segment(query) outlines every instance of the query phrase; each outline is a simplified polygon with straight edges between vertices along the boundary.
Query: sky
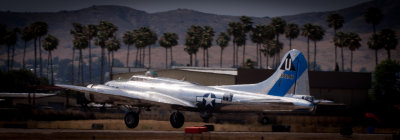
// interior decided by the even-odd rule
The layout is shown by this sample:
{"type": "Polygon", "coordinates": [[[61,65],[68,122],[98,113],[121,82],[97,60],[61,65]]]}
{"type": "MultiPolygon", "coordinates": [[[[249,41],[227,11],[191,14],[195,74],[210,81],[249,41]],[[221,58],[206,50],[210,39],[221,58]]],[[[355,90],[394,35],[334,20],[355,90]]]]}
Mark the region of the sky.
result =
{"type": "Polygon", "coordinates": [[[0,11],[27,12],[55,12],[65,10],[77,10],[95,5],[118,5],[125,6],[150,13],[161,12],[178,9],[178,8],[185,9],[190,9],[202,12],[223,15],[228,15],[239,16],[243,15],[257,17],[272,17],[298,14],[303,13],[312,12],[333,11],[348,7],[365,2],[369,1],[371,0],[0,0],[0,11]]]}

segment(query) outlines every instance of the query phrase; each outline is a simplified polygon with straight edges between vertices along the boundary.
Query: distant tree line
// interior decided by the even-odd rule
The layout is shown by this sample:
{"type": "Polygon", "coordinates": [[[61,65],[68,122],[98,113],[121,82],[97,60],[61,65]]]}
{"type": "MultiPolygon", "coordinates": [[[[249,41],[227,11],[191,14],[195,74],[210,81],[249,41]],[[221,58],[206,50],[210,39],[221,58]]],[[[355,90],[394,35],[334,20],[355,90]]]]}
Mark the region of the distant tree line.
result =
{"type": "MultiPolygon", "coordinates": [[[[184,50],[190,57],[188,66],[197,66],[197,53],[202,50],[202,67],[209,67],[209,55],[208,51],[213,45],[215,37],[215,44],[221,48],[220,55],[220,66],[221,68],[224,56],[223,52],[229,45],[231,41],[233,51],[232,58],[232,67],[248,67],[250,64],[259,68],[275,68],[279,65],[281,52],[284,48],[284,44],[280,40],[282,33],[289,41],[289,49],[293,49],[292,42],[300,35],[307,39],[307,57],[309,69],[315,71],[317,68],[317,42],[323,40],[326,32],[321,25],[307,23],[301,26],[293,23],[288,23],[283,19],[278,17],[272,18],[269,24],[252,25],[254,24],[251,18],[246,16],[241,16],[238,22],[229,22],[226,32],[215,33],[214,29],[210,26],[203,26],[193,25],[188,28],[185,37],[184,50]],[[256,60],[252,61],[246,57],[246,44],[248,39],[256,44],[256,60]],[[310,40],[314,45],[314,54],[312,61],[310,57],[310,40]],[[242,47],[242,62],[239,64],[239,48],[242,47]],[[266,59],[263,65],[263,56],[266,59]]],[[[159,38],[156,33],[148,27],[141,27],[137,29],[125,31],[121,40],[116,34],[118,27],[112,23],[107,21],[100,21],[97,25],[93,24],[83,25],[79,23],[72,23],[73,27],[70,32],[73,37],[73,43],[71,59],[70,84],[81,84],[94,82],[93,73],[99,70],[93,68],[93,56],[97,54],[92,54],[93,43],[101,48],[100,58],[100,71],[96,77],[100,77],[100,83],[104,83],[106,70],[112,74],[112,68],[117,60],[114,59],[114,52],[118,51],[121,47],[121,42],[127,46],[126,59],[125,67],[132,67],[129,65],[131,46],[136,47],[136,54],[133,67],[144,67],[151,68],[151,47],[158,42],[161,46],[165,48],[165,68],[170,68],[173,64],[173,47],[177,45],[179,39],[177,33],[167,32],[163,33],[159,38]],[[86,68],[83,58],[85,49],[88,49],[88,68],[86,68]],[[78,71],[75,73],[75,51],[78,50],[78,71]],[[170,59],[168,59],[168,49],[170,54],[170,59]],[[89,77],[85,76],[87,71],[89,77]],[[146,54],[146,48],[149,48],[146,54]]],[[[37,21],[21,29],[7,29],[5,25],[0,24],[0,45],[7,46],[7,62],[6,71],[15,67],[14,64],[15,46],[20,37],[24,42],[24,48],[21,68],[25,70],[26,66],[25,58],[27,43],[33,41],[34,50],[33,73],[43,78],[43,68],[42,49],[48,51],[47,68],[47,78],[51,79],[49,83],[54,84],[53,75],[52,53],[57,47],[59,41],[55,36],[48,34],[48,26],[46,22],[37,21]],[[39,66],[39,72],[37,72],[37,66],[39,66]]],[[[333,44],[335,52],[335,56],[334,67],[335,71],[344,71],[344,48],[350,49],[350,71],[352,71],[353,61],[353,52],[361,47],[361,38],[357,33],[340,31],[345,22],[343,16],[337,13],[333,13],[326,18],[328,26],[334,30],[333,44]],[[340,68],[337,59],[337,47],[341,48],[341,63],[340,68]]],[[[378,64],[377,51],[384,48],[387,52],[388,59],[392,59],[390,51],[394,49],[398,45],[396,34],[392,29],[383,29],[377,33],[376,28],[383,16],[380,9],[371,7],[364,12],[365,21],[373,26],[373,33],[368,42],[368,48],[375,50],[375,63],[378,64]]]]}

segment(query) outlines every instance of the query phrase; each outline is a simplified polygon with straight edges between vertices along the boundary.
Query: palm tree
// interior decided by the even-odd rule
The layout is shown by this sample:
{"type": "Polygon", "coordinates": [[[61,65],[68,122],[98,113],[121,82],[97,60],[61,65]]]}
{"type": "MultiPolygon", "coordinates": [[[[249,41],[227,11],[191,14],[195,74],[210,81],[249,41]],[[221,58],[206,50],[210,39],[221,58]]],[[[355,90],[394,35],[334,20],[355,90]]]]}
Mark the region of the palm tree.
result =
{"type": "MultiPolygon", "coordinates": [[[[376,25],[378,25],[382,19],[383,17],[383,15],[380,9],[379,8],[372,7],[368,8],[364,13],[364,16],[366,23],[371,24],[372,24],[373,30],[373,35],[376,35],[376,25]]],[[[376,66],[378,63],[378,57],[377,55],[378,49],[374,49],[375,51],[375,56],[376,60],[375,58],[376,66]]],[[[371,47],[374,48],[380,48],[378,47],[371,47]]]]}
{"type": "Polygon", "coordinates": [[[129,57],[130,49],[130,45],[133,45],[134,43],[134,39],[133,41],[134,35],[133,37],[133,32],[129,31],[126,31],[123,36],[123,41],[125,45],[126,43],[127,47],[127,52],[126,63],[126,67],[129,67],[129,57]]]}
{"type": "Polygon", "coordinates": [[[143,65],[142,59],[142,55],[143,55],[142,51],[146,45],[146,43],[145,39],[146,39],[142,32],[138,29],[137,29],[133,31],[133,40],[134,44],[137,49],[137,51],[135,63],[135,67],[137,67],[143,65]],[[138,62],[138,58],[139,56],[139,60],[138,62]]]}
{"type": "Polygon", "coordinates": [[[7,31],[7,32],[4,37],[4,41],[7,46],[7,71],[8,71],[13,67],[12,64],[13,59],[14,58],[10,57],[10,51],[12,50],[9,50],[14,48],[16,44],[18,39],[17,33],[18,32],[13,30],[11,31],[7,31]]]}
{"type": "Polygon", "coordinates": [[[275,38],[275,34],[273,29],[272,26],[268,25],[257,25],[253,30],[251,35],[250,36],[253,42],[256,43],[257,49],[257,61],[260,68],[262,68],[261,50],[263,50],[264,56],[266,56],[266,49],[262,49],[261,46],[263,44],[267,41],[271,40],[275,38]]]}
{"type": "Polygon", "coordinates": [[[212,27],[208,26],[204,26],[202,34],[202,36],[201,40],[200,45],[203,49],[203,65],[204,67],[209,66],[208,63],[209,62],[208,57],[208,49],[212,46],[213,36],[214,38],[214,33],[215,33],[212,27]]]}
{"type": "Polygon", "coordinates": [[[260,68],[261,70],[261,63],[259,58],[259,54],[260,46],[263,41],[263,28],[265,28],[265,25],[255,25],[257,26],[253,29],[251,34],[250,37],[252,41],[252,42],[256,43],[256,58],[257,64],[260,68]]]}
{"type": "Polygon", "coordinates": [[[89,43],[89,41],[85,38],[87,38],[84,34],[78,33],[74,38],[73,42],[74,46],[74,48],[79,50],[79,56],[78,73],[78,80],[80,80],[80,84],[82,84],[84,83],[83,76],[83,61],[82,50],[87,48],[89,43]]]}
{"type": "Polygon", "coordinates": [[[301,35],[307,38],[307,56],[308,66],[310,66],[309,51],[309,41],[312,34],[311,33],[313,29],[313,25],[310,23],[306,23],[308,24],[303,25],[302,29],[300,30],[302,30],[301,35]]]}
{"type": "MultiPolygon", "coordinates": [[[[72,85],[75,81],[74,79],[75,77],[74,71],[75,53],[75,49],[81,47],[79,46],[83,43],[81,42],[85,42],[87,41],[83,41],[85,37],[84,30],[85,30],[83,25],[79,23],[72,23],[73,27],[74,28],[70,30],[70,34],[72,34],[74,39],[73,41],[73,45],[72,50],[73,50],[72,55],[71,62],[72,60],[71,67],[71,83],[72,85]]],[[[80,70],[81,72],[80,65],[80,59],[79,57],[79,61],[78,68],[79,66],[78,73],[78,81],[80,78],[80,70]]]]}
{"type": "Polygon", "coordinates": [[[95,37],[97,36],[97,26],[92,24],[88,24],[85,28],[86,29],[85,32],[88,42],[89,54],[89,82],[92,83],[92,64],[91,47],[91,40],[95,37]]]}
{"type": "Polygon", "coordinates": [[[158,36],[157,38],[157,34],[149,29],[148,36],[147,35],[147,40],[148,42],[146,43],[148,47],[149,45],[149,66],[147,67],[151,68],[151,45],[152,45],[156,44],[158,36]]]}
{"type": "MultiPolygon", "coordinates": [[[[336,36],[336,33],[338,29],[342,28],[342,27],[344,23],[344,17],[337,13],[332,13],[334,14],[329,15],[326,20],[328,23],[328,27],[333,28],[334,32],[334,36],[336,36]]],[[[337,47],[335,44],[335,68],[337,64],[337,47]]]]}
{"type": "Polygon", "coordinates": [[[26,51],[27,43],[28,42],[33,39],[33,33],[30,26],[28,26],[24,28],[21,34],[22,35],[21,37],[23,41],[24,39],[24,45],[23,58],[22,63],[23,61],[23,69],[27,68],[26,67],[25,62],[26,51]]]}
{"type": "Polygon", "coordinates": [[[168,67],[168,60],[167,55],[168,57],[167,53],[168,55],[167,51],[169,47],[171,50],[171,66],[172,64],[172,47],[177,45],[178,43],[178,35],[176,33],[166,32],[168,33],[164,33],[159,40],[159,42],[160,46],[164,47],[166,49],[165,52],[166,57],[165,62],[166,60],[165,65],[166,70],[168,67]]]}
{"type": "Polygon", "coordinates": [[[193,66],[192,56],[195,55],[195,63],[196,61],[196,55],[200,46],[199,44],[200,44],[202,37],[202,29],[201,27],[196,25],[192,25],[187,31],[185,42],[185,46],[186,46],[184,50],[190,55],[190,66],[193,66]]]}
{"type": "Polygon", "coordinates": [[[366,23],[371,24],[372,24],[373,30],[373,34],[376,34],[376,25],[378,25],[382,19],[383,17],[383,15],[380,9],[375,7],[371,7],[369,8],[364,12],[364,16],[366,23]]]}
{"type": "Polygon", "coordinates": [[[48,51],[48,62],[47,71],[47,75],[48,77],[49,69],[48,71],[50,65],[51,71],[51,85],[54,85],[54,81],[53,66],[52,54],[51,52],[57,48],[59,40],[53,36],[52,35],[48,35],[44,40],[43,45],[44,50],[48,51]]]}
{"type": "MultiPolygon", "coordinates": [[[[47,34],[48,30],[48,24],[44,22],[38,21],[36,23],[35,21],[32,25],[34,33],[35,45],[36,45],[36,40],[40,41],[39,42],[39,46],[41,46],[41,37],[47,34]]],[[[42,62],[41,47],[37,48],[39,49],[39,67],[40,69],[39,70],[40,76],[41,78],[43,73],[42,68],[42,62]]],[[[35,47],[35,52],[36,50],[36,46],[35,47]]],[[[36,58],[35,61],[36,63],[36,58]]],[[[35,53],[36,55],[36,52],[35,53]]],[[[35,65],[36,67],[36,64],[35,65]]]]}
{"type": "Polygon", "coordinates": [[[119,29],[115,25],[110,22],[106,21],[100,21],[100,24],[96,26],[98,31],[97,34],[96,45],[100,46],[101,48],[101,71],[100,75],[101,79],[100,83],[104,83],[104,66],[105,56],[106,42],[116,35],[115,34],[115,32],[119,29]]]}
{"type": "MultiPolygon", "coordinates": [[[[271,24],[273,28],[275,33],[276,41],[280,43],[279,39],[279,35],[284,33],[286,25],[287,25],[286,21],[281,18],[277,17],[273,18],[271,20],[270,26],[271,24]]],[[[278,59],[276,59],[276,64],[279,65],[278,60],[279,62],[280,56],[280,50],[276,50],[279,52],[277,52],[278,56],[278,59]]],[[[283,50],[283,47],[282,48],[283,50]]]]}
{"type": "MultiPolygon", "coordinates": [[[[282,48],[283,44],[279,42],[276,42],[276,40],[272,40],[273,38],[269,40],[264,40],[263,43],[263,49],[261,49],[261,51],[264,55],[266,58],[266,68],[268,68],[269,64],[269,62],[268,58],[276,55],[282,48]]],[[[276,63],[275,58],[277,57],[273,57],[273,63],[275,63],[276,63]]],[[[275,64],[271,64],[273,65],[275,64]]]]}
{"type": "Polygon", "coordinates": [[[346,37],[347,39],[347,34],[343,32],[339,32],[335,35],[334,40],[335,47],[336,46],[338,47],[341,48],[341,53],[342,63],[341,68],[342,66],[342,71],[344,71],[344,61],[343,48],[348,46],[347,44],[346,37]]]}
{"type": "Polygon", "coordinates": [[[357,33],[352,32],[348,33],[346,39],[345,38],[347,46],[351,52],[350,67],[350,71],[352,71],[352,67],[353,55],[353,51],[354,51],[360,47],[361,45],[360,43],[361,39],[357,33]]]}
{"type": "Polygon", "coordinates": [[[216,42],[220,47],[221,48],[220,57],[220,67],[222,67],[222,58],[224,47],[225,49],[228,45],[230,40],[229,34],[228,36],[225,32],[221,32],[218,36],[216,42]]]}
{"type": "Polygon", "coordinates": [[[233,41],[232,39],[233,45],[234,54],[233,57],[233,67],[239,66],[238,65],[238,47],[245,44],[246,38],[246,34],[244,33],[245,29],[246,28],[244,24],[237,22],[231,22],[230,21],[228,31],[227,29],[228,34],[233,36],[233,41]]]}
{"type": "MultiPolygon", "coordinates": [[[[112,68],[114,65],[114,52],[120,49],[120,40],[116,37],[115,36],[113,37],[111,38],[113,39],[107,40],[106,45],[109,55],[111,52],[111,61],[109,61],[110,80],[114,79],[113,78],[112,72],[112,68]]],[[[110,60],[110,57],[109,58],[110,60]]]]}
{"type": "Polygon", "coordinates": [[[387,51],[388,58],[389,60],[391,59],[391,55],[390,50],[395,49],[398,43],[398,41],[396,35],[396,34],[393,30],[389,29],[383,29],[379,34],[380,38],[379,36],[380,42],[382,42],[381,46],[387,51]]]}
{"type": "MultiPolygon", "coordinates": [[[[6,25],[0,23],[0,45],[4,45],[6,40],[5,39],[4,37],[6,36],[8,32],[6,28],[6,25]]],[[[8,56],[7,60],[9,58],[8,56]]]]}
{"type": "Polygon", "coordinates": [[[317,25],[313,25],[313,31],[312,29],[310,40],[314,41],[314,72],[316,69],[316,64],[317,66],[316,58],[317,50],[316,46],[316,42],[322,40],[324,35],[325,35],[325,31],[321,26],[317,25]]]}
{"type": "Polygon", "coordinates": [[[291,42],[292,40],[297,38],[300,32],[298,25],[293,23],[289,23],[285,28],[285,37],[289,39],[289,41],[290,51],[292,48],[292,44],[291,42]]]}
{"type": "MultiPolygon", "coordinates": [[[[244,26],[245,27],[243,33],[244,31],[244,35],[245,37],[249,31],[250,32],[253,28],[252,26],[253,22],[251,18],[246,16],[241,16],[240,19],[241,22],[244,26]]],[[[243,64],[245,64],[245,55],[246,39],[247,41],[246,37],[244,38],[243,51],[243,64]]]]}
{"type": "Polygon", "coordinates": [[[381,45],[380,35],[376,34],[372,34],[369,38],[369,39],[367,43],[369,49],[371,49],[375,50],[375,57],[376,63],[377,65],[378,57],[377,58],[378,53],[377,55],[378,50],[383,48],[382,43],[381,45]]]}

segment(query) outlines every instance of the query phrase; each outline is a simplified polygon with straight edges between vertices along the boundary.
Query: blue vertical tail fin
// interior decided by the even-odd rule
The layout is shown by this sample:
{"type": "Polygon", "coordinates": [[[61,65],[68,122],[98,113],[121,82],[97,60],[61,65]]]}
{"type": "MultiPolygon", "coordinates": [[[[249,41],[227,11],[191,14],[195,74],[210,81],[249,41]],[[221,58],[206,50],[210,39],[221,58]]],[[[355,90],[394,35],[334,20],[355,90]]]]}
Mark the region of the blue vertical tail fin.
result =
{"type": "Polygon", "coordinates": [[[258,84],[263,90],[264,95],[265,94],[277,96],[284,96],[288,94],[305,95],[309,95],[308,69],[307,62],[304,56],[299,50],[293,49],[286,53],[283,58],[278,68],[273,75],[266,80],[258,84]]]}

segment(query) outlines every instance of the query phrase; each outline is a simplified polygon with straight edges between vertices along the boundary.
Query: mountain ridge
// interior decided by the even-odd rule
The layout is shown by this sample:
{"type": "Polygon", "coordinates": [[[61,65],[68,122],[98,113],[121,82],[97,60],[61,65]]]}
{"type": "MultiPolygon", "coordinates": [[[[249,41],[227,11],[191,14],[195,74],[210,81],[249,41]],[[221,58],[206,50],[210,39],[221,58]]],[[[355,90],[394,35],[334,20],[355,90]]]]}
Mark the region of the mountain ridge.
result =
{"type": "MultiPolygon", "coordinates": [[[[97,5],[77,10],[53,12],[40,12],[36,13],[28,12],[0,12],[0,22],[5,23],[9,29],[15,27],[24,27],[35,21],[43,21],[49,23],[49,33],[60,39],[59,49],[54,53],[62,58],[66,58],[70,57],[64,52],[71,52],[72,42],[72,36],[69,32],[72,28],[72,23],[76,22],[84,24],[97,24],[102,20],[106,20],[111,22],[118,26],[117,36],[121,38],[125,31],[136,29],[142,26],[148,26],[157,33],[159,38],[165,32],[174,32],[179,35],[180,43],[176,50],[179,57],[174,57],[179,64],[186,64],[188,57],[183,50],[183,44],[186,31],[191,25],[209,26],[213,27],[217,35],[222,31],[226,31],[229,22],[239,21],[240,16],[219,15],[187,9],[179,9],[160,12],[150,13],[124,6],[105,5],[97,6],[97,5]]],[[[319,42],[319,51],[317,57],[321,58],[321,67],[325,70],[330,70],[333,64],[326,64],[332,62],[332,58],[323,58],[323,56],[330,55],[333,44],[331,43],[333,30],[327,27],[326,16],[332,13],[337,12],[345,17],[345,23],[342,30],[347,32],[350,31],[361,33],[363,47],[355,52],[355,57],[359,57],[367,59],[374,59],[372,51],[367,48],[366,43],[372,31],[372,26],[364,22],[363,13],[366,8],[376,1],[372,1],[352,6],[354,7],[345,8],[334,11],[304,13],[295,15],[280,16],[287,21],[295,23],[301,26],[306,23],[318,24],[324,27],[327,31],[323,41],[319,42]]],[[[399,37],[400,29],[400,11],[400,1],[390,0],[376,2],[378,7],[381,8],[386,18],[377,26],[377,30],[385,28],[390,28],[396,31],[399,37]]],[[[305,38],[300,36],[292,42],[298,50],[305,52],[305,38]]],[[[255,45],[248,39],[247,47],[246,51],[249,58],[255,60],[255,49],[251,48],[255,45]]],[[[254,25],[261,24],[269,24],[271,17],[253,17],[254,25]]],[[[356,67],[360,69],[364,67],[370,71],[374,68],[368,65],[368,61],[354,62],[356,67]]],[[[219,53],[215,53],[215,55],[210,56],[211,64],[217,66],[219,53]]],[[[117,58],[123,61],[126,48],[124,44],[118,54],[117,58]]],[[[155,47],[154,56],[164,56],[164,52],[161,48],[155,47]]],[[[285,44],[283,52],[287,50],[288,46],[288,40],[281,36],[281,41],[285,44]]],[[[400,60],[399,50],[399,46],[393,53],[395,59],[400,60]]],[[[21,55],[22,41],[20,41],[17,48],[17,54],[21,55]]],[[[164,61],[155,59],[155,65],[161,66],[164,61]]],[[[226,67],[231,62],[230,57],[226,57],[226,67]]],[[[5,51],[2,51],[1,59],[6,59],[5,51]]],[[[380,50],[380,57],[384,58],[385,52],[380,50]]],[[[212,51],[219,52],[219,48],[214,46],[212,51]]],[[[230,55],[232,51],[228,48],[225,53],[230,55]]],[[[31,53],[32,49],[28,49],[28,53],[31,53]]],[[[32,59],[32,56],[27,57],[32,59]]]]}

